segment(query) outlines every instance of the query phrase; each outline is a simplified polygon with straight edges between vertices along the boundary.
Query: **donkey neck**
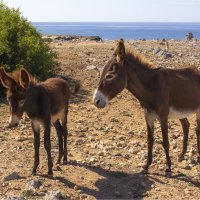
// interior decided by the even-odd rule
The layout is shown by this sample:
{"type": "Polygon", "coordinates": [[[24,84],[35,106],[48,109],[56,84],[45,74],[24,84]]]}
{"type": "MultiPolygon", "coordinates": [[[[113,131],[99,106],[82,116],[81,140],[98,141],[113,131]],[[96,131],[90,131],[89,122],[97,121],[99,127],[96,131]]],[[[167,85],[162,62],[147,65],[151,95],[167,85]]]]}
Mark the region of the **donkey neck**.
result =
{"type": "Polygon", "coordinates": [[[155,74],[155,70],[150,68],[151,67],[145,66],[145,64],[144,63],[140,63],[127,61],[126,63],[127,79],[127,89],[144,105],[150,102],[154,95],[151,89],[150,88],[148,83],[151,83],[152,78],[155,74]]]}

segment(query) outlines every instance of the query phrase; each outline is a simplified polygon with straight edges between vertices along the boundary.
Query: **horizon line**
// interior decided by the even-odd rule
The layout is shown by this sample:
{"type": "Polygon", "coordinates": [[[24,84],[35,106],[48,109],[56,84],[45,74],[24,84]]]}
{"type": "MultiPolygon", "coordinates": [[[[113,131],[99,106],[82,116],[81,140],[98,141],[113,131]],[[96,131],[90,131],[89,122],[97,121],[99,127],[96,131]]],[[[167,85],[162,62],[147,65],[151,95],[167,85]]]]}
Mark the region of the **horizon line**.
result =
{"type": "Polygon", "coordinates": [[[64,23],[200,23],[200,20],[199,22],[191,21],[106,21],[108,22],[100,21],[31,21],[29,22],[36,23],[57,23],[55,22],[64,23]]]}

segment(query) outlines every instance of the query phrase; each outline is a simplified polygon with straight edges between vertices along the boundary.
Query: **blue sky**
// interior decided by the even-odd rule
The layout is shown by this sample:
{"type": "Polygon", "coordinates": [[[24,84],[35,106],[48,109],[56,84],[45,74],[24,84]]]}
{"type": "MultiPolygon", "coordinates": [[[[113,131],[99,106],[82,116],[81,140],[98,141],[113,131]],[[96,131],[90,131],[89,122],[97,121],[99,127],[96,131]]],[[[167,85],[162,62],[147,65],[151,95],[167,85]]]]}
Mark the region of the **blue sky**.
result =
{"type": "Polygon", "coordinates": [[[20,8],[22,15],[30,21],[35,22],[103,22],[200,22],[200,0],[3,0],[4,3],[10,7],[20,8]]]}

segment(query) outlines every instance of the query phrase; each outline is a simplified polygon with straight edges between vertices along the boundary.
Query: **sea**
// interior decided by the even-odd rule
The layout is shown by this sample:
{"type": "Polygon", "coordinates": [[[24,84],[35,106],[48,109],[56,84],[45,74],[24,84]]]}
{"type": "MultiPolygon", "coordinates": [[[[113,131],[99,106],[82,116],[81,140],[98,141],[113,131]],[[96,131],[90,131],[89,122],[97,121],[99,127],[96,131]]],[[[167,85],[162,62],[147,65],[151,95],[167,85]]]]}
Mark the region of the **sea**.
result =
{"type": "Polygon", "coordinates": [[[123,38],[127,40],[136,39],[164,39],[162,38],[169,39],[184,39],[188,32],[192,32],[195,38],[200,38],[200,23],[168,23],[152,22],[154,23],[148,22],[33,22],[33,24],[41,34],[50,35],[69,35],[92,36],[99,36],[103,39],[111,40],[116,39],[123,38]]]}

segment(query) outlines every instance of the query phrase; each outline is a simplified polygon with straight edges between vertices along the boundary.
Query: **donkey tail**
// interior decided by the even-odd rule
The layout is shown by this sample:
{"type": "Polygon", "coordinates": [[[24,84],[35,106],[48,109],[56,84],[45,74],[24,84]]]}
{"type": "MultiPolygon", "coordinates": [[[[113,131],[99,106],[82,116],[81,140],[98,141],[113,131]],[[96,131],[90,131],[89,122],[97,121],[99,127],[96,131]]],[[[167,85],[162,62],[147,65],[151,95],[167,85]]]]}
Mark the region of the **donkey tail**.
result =
{"type": "Polygon", "coordinates": [[[71,90],[71,94],[74,95],[80,90],[81,86],[80,82],[78,81],[77,81],[74,86],[74,88],[72,92],[71,90]]]}

